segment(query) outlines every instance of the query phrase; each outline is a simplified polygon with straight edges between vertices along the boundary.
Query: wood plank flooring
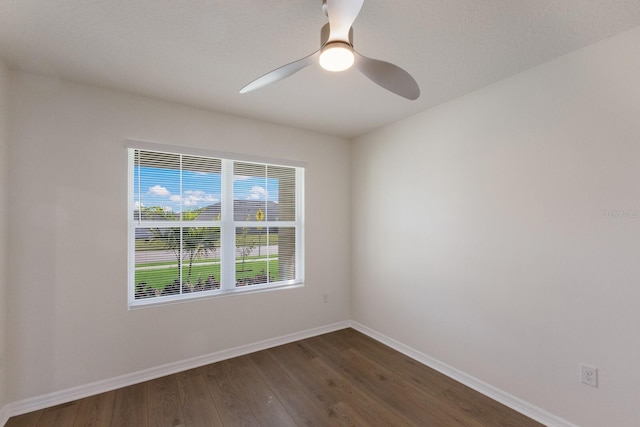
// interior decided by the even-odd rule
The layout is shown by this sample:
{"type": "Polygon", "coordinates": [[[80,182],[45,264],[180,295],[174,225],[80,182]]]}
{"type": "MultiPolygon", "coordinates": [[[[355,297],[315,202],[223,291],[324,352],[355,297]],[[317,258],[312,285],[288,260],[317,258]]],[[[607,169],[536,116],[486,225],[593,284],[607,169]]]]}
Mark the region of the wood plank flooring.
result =
{"type": "Polygon", "coordinates": [[[189,427],[234,426],[405,426],[479,427],[484,426],[534,427],[542,425],[351,329],[331,333],[220,362],[38,411],[11,418],[5,427],[75,427],[130,426],[134,427],[179,426],[189,427]]]}

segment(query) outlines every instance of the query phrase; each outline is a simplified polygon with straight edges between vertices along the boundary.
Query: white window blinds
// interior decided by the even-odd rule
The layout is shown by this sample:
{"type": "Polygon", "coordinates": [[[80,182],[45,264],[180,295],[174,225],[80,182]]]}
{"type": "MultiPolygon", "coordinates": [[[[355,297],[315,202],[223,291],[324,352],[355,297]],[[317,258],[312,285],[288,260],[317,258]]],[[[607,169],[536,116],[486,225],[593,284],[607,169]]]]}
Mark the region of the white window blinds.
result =
{"type": "Polygon", "coordinates": [[[299,167],[237,161],[229,159],[130,148],[129,275],[129,303],[133,306],[166,301],[302,283],[302,192],[303,168],[299,167]]]}

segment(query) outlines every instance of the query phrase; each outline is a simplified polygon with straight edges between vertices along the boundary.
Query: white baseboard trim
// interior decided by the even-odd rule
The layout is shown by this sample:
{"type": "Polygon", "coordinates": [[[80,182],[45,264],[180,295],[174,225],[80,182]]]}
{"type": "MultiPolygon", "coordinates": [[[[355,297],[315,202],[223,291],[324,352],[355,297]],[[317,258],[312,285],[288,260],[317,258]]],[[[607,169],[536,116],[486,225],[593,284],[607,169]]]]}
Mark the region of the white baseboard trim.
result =
{"type": "Polygon", "coordinates": [[[11,403],[5,406],[0,412],[0,426],[4,426],[9,417],[19,415],[57,405],[146,381],[205,365],[296,341],[350,327],[350,321],[344,321],[261,341],[172,363],[116,377],[31,398],[11,403]]]}
{"type": "Polygon", "coordinates": [[[443,374],[522,414],[549,427],[578,427],[578,426],[554,415],[519,398],[503,391],[493,386],[442,362],[363,325],[355,321],[351,321],[350,326],[354,329],[374,339],[443,374]]]}
{"type": "Polygon", "coordinates": [[[7,422],[10,417],[9,405],[4,405],[0,410],[0,426],[4,426],[7,422]]]}

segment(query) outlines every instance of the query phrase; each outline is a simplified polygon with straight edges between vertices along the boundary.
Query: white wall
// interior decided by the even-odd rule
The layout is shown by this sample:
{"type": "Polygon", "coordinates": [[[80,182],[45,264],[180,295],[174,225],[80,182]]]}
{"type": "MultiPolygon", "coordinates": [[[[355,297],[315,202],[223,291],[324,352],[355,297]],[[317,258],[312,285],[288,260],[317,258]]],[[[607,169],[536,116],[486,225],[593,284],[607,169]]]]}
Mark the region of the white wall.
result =
{"type": "Polygon", "coordinates": [[[7,314],[8,256],[8,193],[9,185],[8,180],[9,176],[8,169],[8,125],[6,120],[8,113],[8,84],[9,72],[4,63],[0,59],[0,412],[7,402],[6,398],[5,381],[7,345],[6,343],[7,321],[7,314]]]}
{"type": "Polygon", "coordinates": [[[341,139],[210,112],[126,94],[16,72],[11,78],[10,155],[11,200],[9,345],[11,369],[8,380],[11,401],[17,401],[230,348],[347,320],[350,308],[348,227],[349,217],[348,144],[341,139]],[[123,144],[130,139],[307,162],[306,179],[306,286],[300,288],[203,300],[127,311],[127,154],[123,144]],[[322,294],[330,295],[330,302],[323,305],[322,294]]]}
{"type": "Polygon", "coordinates": [[[352,319],[545,410],[581,426],[640,426],[640,341],[637,334],[640,323],[640,50],[640,28],[627,32],[357,139],[352,146],[352,319]],[[578,383],[578,366],[582,362],[599,367],[600,387],[595,389],[578,383]]]}

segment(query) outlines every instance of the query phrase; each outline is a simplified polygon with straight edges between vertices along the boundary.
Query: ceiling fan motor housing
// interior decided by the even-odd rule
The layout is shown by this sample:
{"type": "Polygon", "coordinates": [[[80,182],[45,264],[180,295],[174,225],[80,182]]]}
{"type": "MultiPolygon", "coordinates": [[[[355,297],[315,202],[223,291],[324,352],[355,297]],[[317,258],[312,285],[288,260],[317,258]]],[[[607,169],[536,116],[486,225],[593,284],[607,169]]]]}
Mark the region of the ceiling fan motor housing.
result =
{"type": "MultiPolygon", "coordinates": [[[[321,47],[322,47],[326,44],[329,39],[330,31],[330,25],[331,24],[327,23],[321,28],[321,47]]],[[[351,27],[349,31],[349,43],[353,48],[353,28],[351,27]]]]}

